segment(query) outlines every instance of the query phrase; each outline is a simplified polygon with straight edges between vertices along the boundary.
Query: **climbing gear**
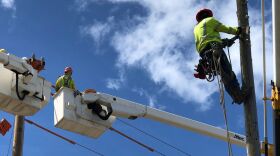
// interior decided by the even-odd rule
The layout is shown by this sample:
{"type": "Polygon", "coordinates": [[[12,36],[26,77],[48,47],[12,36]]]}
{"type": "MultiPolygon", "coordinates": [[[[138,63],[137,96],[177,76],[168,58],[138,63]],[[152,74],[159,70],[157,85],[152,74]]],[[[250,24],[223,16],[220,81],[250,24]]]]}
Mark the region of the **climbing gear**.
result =
{"type": "Polygon", "coordinates": [[[228,156],[232,156],[233,155],[231,141],[230,142],[230,137],[228,123],[226,109],[224,95],[224,89],[225,87],[222,81],[221,72],[222,74],[222,68],[220,66],[220,57],[219,57],[216,59],[214,59],[215,56],[213,55],[214,66],[217,77],[218,84],[219,88],[220,96],[220,104],[223,110],[223,114],[226,127],[227,136],[228,150],[228,156]],[[219,73],[221,74],[218,74],[219,73]]]}
{"type": "Polygon", "coordinates": [[[212,70],[214,69],[213,67],[212,54],[210,52],[212,51],[208,51],[204,56],[204,58],[203,56],[201,60],[200,58],[198,65],[194,66],[197,68],[195,69],[194,70],[198,73],[194,73],[194,77],[197,78],[201,79],[205,79],[209,82],[212,82],[214,80],[214,76],[216,76],[216,73],[212,70]]]}
{"type": "Polygon", "coordinates": [[[197,22],[199,22],[203,19],[207,17],[213,17],[213,13],[210,9],[204,8],[202,9],[201,9],[197,12],[196,17],[197,22]]]}
{"type": "Polygon", "coordinates": [[[0,132],[3,136],[7,133],[5,132],[8,132],[11,127],[11,125],[5,118],[1,120],[0,125],[0,132]]]}
{"type": "Polygon", "coordinates": [[[73,72],[71,67],[65,67],[64,72],[64,73],[73,72]]]}
{"type": "MultiPolygon", "coordinates": [[[[208,49],[201,53],[201,57],[202,57],[199,61],[198,65],[194,66],[197,68],[193,69],[197,72],[195,74],[194,72],[194,77],[197,78],[201,79],[205,79],[209,82],[212,82],[217,74],[214,67],[213,57],[219,58],[218,57],[221,55],[219,50],[215,50],[220,48],[218,43],[214,42],[213,42],[209,48],[208,46],[208,49]]],[[[234,36],[233,38],[229,39],[225,39],[221,40],[223,41],[221,45],[223,48],[232,46],[235,42],[235,40],[239,38],[239,36],[234,36]]]]}
{"type": "MultiPolygon", "coordinates": [[[[201,62],[204,60],[199,60],[199,64],[195,66],[197,68],[193,70],[197,71],[197,73],[194,73],[194,77],[197,78],[202,79],[206,79],[206,75],[205,71],[207,71],[207,69],[205,69],[205,67],[203,64],[208,62],[203,61],[205,62],[201,62]]],[[[208,66],[209,65],[206,66],[207,68],[208,66]]]]}

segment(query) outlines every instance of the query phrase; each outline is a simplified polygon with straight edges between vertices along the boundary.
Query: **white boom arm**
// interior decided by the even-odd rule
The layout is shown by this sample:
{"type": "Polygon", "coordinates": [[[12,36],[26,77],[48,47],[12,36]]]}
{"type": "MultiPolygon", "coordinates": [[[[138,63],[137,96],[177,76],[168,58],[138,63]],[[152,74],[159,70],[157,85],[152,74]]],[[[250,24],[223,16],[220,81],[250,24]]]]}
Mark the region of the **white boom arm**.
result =
{"type": "Polygon", "coordinates": [[[15,71],[22,74],[23,73],[27,73],[28,71],[31,75],[36,76],[37,76],[37,74],[36,70],[34,70],[32,66],[27,63],[26,60],[23,59],[10,54],[5,54],[7,53],[0,52],[0,64],[1,62],[4,66],[6,68],[12,71],[15,71]]]}
{"type": "Polygon", "coordinates": [[[7,54],[0,51],[0,109],[12,114],[19,115],[29,116],[34,114],[38,111],[49,102],[51,89],[51,83],[39,76],[37,70],[33,69],[33,67],[29,64],[25,58],[20,58],[11,54],[7,54]]]}
{"type": "MultiPolygon", "coordinates": [[[[227,132],[226,130],[193,120],[180,116],[160,110],[143,105],[127,100],[107,94],[103,93],[92,93],[84,94],[83,92],[82,98],[84,103],[88,104],[93,103],[99,104],[104,106],[111,107],[113,116],[126,118],[133,119],[140,117],[142,117],[150,119],[171,125],[202,134],[217,138],[222,140],[227,141],[227,132]]],[[[238,134],[233,132],[229,132],[230,138],[231,143],[239,145],[245,147],[246,145],[246,136],[238,134]]]]}

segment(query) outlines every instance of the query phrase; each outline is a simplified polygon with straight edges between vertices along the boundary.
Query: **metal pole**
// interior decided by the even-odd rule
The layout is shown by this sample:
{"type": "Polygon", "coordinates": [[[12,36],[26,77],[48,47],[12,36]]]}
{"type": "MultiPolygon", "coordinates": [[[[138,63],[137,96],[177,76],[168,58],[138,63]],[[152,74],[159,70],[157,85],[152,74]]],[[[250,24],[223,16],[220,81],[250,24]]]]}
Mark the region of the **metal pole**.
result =
{"type": "MultiPolygon", "coordinates": [[[[275,84],[274,89],[276,88],[280,89],[280,73],[279,69],[280,63],[280,29],[280,21],[279,17],[280,11],[280,6],[279,8],[280,3],[279,0],[272,0],[272,11],[273,31],[273,54],[274,74],[274,80],[275,84]]],[[[278,101],[273,101],[273,106],[274,104],[273,110],[274,126],[274,142],[275,148],[274,156],[280,156],[280,116],[279,99],[276,100],[278,101]]]]}
{"type": "Polygon", "coordinates": [[[265,156],[268,156],[268,144],[267,121],[267,102],[266,83],[266,58],[265,47],[266,49],[265,42],[265,17],[264,13],[265,8],[265,4],[264,0],[261,0],[261,5],[262,23],[262,27],[263,47],[263,91],[264,109],[264,144],[265,156]]]}
{"type": "Polygon", "coordinates": [[[15,118],[14,134],[13,147],[13,156],[22,156],[23,154],[23,150],[24,134],[24,116],[20,116],[16,115],[15,118]]]}
{"type": "Polygon", "coordinates": [[[251,50],[250,32],[249,27],[249,20],[248,9],[247,5],[248,1],[246,0],[236,0],[237,4],[237,8],[238,12],[237,13],[239,26],[243,28],[246,28],[246,32],[243,32],[240,39],[240,56],[241,62],[242,80],[242,84],[246,86],[251,88],[251,91],[249,96],[245,99],[244,104],[245,122],[246,134],[247,140],[246,138],[247,155],[250,156],[260,156],[260,148],[258,126],[257,115],[256,100],[254,86],[254,80],[252,63],[251,50]]]}

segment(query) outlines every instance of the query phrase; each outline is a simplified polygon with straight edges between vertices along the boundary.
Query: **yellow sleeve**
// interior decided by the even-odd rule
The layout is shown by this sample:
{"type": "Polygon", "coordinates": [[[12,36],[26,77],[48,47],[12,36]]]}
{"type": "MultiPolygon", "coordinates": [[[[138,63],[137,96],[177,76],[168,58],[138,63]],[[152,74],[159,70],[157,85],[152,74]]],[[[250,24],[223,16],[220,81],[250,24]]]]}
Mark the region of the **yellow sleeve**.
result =
{"type": "Polygon", "coordinates": [[[238,31],[238,28],[237,27],[233,27],[227,26],[223,24],[217,20],[214,19],[217,24],[216,25],[215,30],[218,32],[224,32],[224,33],[236,35],[238,31]]]}
{"type": "Polygon", "coordinates": [[[55,90],[58,91],[61,87],[61,85],[62,77],[59,77],[56,82],[55,86],[55,90]]]}
{"type": "Polygon", "coordinates": [[[74,90],[77,90],[75,88],[75,84],[73,78],[71,81],[70,88],[74,90]]]}

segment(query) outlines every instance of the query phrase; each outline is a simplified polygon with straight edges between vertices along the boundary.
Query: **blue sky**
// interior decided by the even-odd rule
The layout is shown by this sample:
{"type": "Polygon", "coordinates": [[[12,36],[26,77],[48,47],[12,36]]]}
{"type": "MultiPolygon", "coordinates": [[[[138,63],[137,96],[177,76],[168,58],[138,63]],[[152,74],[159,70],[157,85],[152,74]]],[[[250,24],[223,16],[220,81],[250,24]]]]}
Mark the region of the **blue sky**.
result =
{"type": "MultiPolygon", "coordinates": [[[[70,0],[59,1],[27,0],[23,1],[13,0],[1,0],[0,15],[1,23],[0,27],[1,41],[1,48],[5,48],[8,52],[21,57],[30,56],[34,53],[39,57],[44,56],[46,60],[46,70],[40,74],[53,83],[61,75],[65,66],[72,66],[74,70],[73,77],[79,90],[90,88],[124,98],[219,127],[224,127],[223,114],[218,102],[219,96],[217,82],[209,83],[192,78],[194,64],[198,61],[193,39],[193,27],[196,23],[194,17],[197,10],[202,7],[208,7],[213,9],[215,18],[228,25],[237,25],[236,8],[235,1],[227,0],[210,1],[178,0],[155,1],[151,0],[70,0]]],[[[227,144],[219,140],[145,119],[138,119],[133,121],[125,120],[127,122],[162,139],[194,156],[209,155],[227,155],[227,144]]],[[[109,131],[96,140],[55,128],[53,124],[53,102],[50,103],[35,115],[28,118],[65,136],[90,147],[105,155],[124,156],[148,156],[157,155],[142,148],[114,133],[109,131]]],[[[24,154],[30,156],[89,155],[93,155],[84,149],[72,145],[46,133],[26,123],[25,131],[24,154]]],[[[253,61],[257,100],[260,134],[261,141],[263,134],[262,91],[262,67],[260,1],[250,1],[250,15],[253,61]]],[[[166,155],[183,155],[177,151],[154,140],[117,121],[112,126],[149,145],[166,155]]],[[[226,100],[230,127],[232,131],[244,134],[244,127],[243,106],[233,105],[227,95],[226,100]]],[[[272,45],[270,1],[266,3],[267,48],[268,69],[272,69],[272,45]]],[[[233,63],[234,71],[240,76],[239,46],[235,44],[230,50],[233,63]]],[[[12,130],[5,136],[0,138],[1,149],[0,155],[6,155],[12,130]]],[[[233,145],[234,155],[246,155],[245,149],[233,145]]],[[[1,111],[0,118],[6,118],[13,124],[13,116],[1,111]]],[[[271,124],[271,107],[269,106],[269,124],[270,142],[272,133],[271,124]]],[[[272,80],[272,70],[268,70],[268,80],[272,80]]]]}

